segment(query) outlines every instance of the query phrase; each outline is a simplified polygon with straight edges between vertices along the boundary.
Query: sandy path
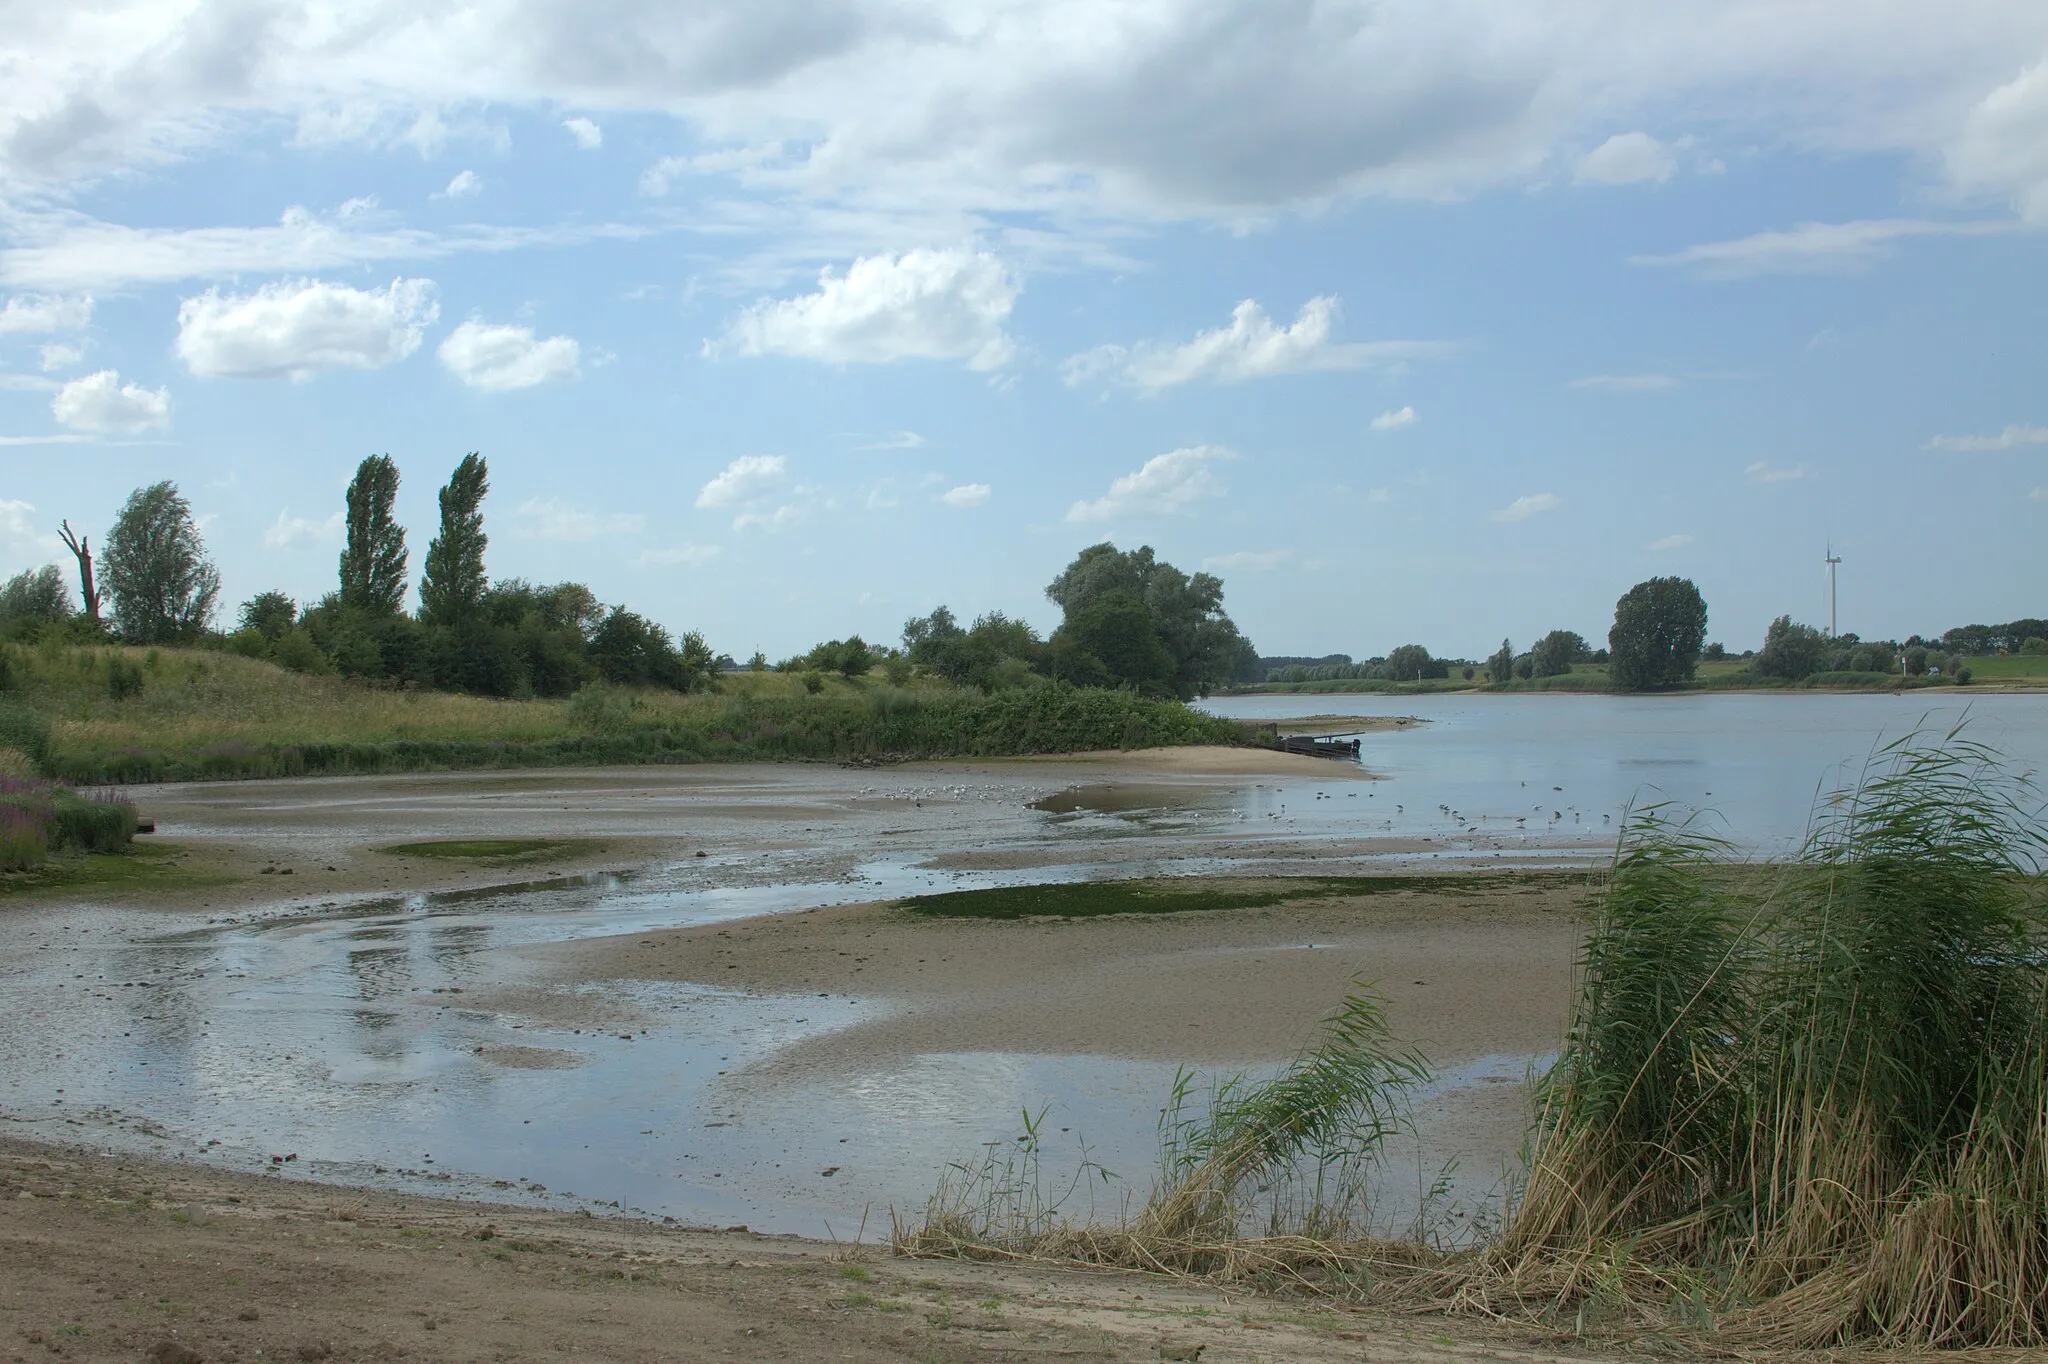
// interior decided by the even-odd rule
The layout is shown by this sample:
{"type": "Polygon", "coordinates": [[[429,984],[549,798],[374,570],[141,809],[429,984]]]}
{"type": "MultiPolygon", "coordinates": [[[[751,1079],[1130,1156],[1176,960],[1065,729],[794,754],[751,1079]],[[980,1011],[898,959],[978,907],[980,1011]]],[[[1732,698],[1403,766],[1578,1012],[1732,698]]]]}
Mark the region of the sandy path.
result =
{"type": "Polygon", "coordinates": [[[1480,1359],[1562,1360],[1533,1332],[1478,1323],[1267,1301],[1158,1277],[918,1260],[806,1241],[354,1191],[159,1162],[126,1160],[0,1141],[0,1347],[11,1358],[252,1364],[254,1360],[617,1361],[774,1360],[921,1361],[1201,1359],[1205,1364],[1480,1359]]]}

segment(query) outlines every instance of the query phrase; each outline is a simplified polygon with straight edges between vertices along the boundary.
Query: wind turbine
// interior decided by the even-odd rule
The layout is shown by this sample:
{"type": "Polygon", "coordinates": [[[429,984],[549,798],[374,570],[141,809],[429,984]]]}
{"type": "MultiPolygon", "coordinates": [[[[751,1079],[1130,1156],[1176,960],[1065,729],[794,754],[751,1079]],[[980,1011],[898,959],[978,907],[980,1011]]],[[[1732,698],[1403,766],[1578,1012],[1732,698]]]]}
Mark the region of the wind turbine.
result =
{"type": "Polygon", "coordinates": [[[1834,555],[1830,540],[1826,548],[1824,560],[1829,574],[1830,604],[1830,618],[1829,637],[1833,639],[1837,635],[1836,602],[1836,579],[1837,567],[1842,561],[1841,557],[1834,555]]]}

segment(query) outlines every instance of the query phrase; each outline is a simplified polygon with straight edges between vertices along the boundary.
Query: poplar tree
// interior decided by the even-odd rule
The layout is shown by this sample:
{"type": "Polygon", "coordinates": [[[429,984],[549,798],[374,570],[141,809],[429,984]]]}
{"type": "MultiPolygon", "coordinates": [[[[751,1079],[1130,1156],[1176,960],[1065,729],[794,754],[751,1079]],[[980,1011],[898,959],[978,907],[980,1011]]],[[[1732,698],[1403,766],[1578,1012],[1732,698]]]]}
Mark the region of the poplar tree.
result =
{"type": "Polygon", "coordinates": [[[422,623],[434,625],[455,625],[469,618],[481,604],[487,584],[483,560],[487,539],[482,528],[481,502],[488,491],[487,464],[478,452],[469,452],[459,464],[447,484],[439,491],[440,533],[428,544],[420,590],[422,623]]]}
{"type": "Polygon", "coordinates": [[[394,523],[393,508],[400,481],[398,469],[387,454],[367,457],[359,465],[346,493],[346,543],[339,560],[340,597],[343,605],[377,615],[394,615],[402,609],[407,583],[408,552],[403,528],[394,523]]]}
{"type": "Polygon", "coordinates": [[[214,612],[220,585],[219,574],[209,559],[189,506],[173,482],[164,481],[133,492],[103,542],[102,575],[122,637],[135,643],[175,642],[204,632],[214,612]]]}

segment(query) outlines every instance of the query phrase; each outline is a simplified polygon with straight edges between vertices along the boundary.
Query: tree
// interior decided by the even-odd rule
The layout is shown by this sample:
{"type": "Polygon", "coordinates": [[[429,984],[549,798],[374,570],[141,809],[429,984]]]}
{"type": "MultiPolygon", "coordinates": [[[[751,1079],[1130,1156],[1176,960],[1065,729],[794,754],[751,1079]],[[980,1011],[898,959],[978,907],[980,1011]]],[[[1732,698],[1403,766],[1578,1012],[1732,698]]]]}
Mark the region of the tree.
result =
{"type": "Polygon", "coordinates": [[[1691,580],[1677,577],[1658,577],[1636,584],[1617,601],[1614,625],[1609,634],[1610,676],[1617,685],[1628,690],[1646,690],[1676,685],[1692,678],[1704,643],[1708,606],[1691,580]]]}
{"type": "Polygon", "coordinates": [[[420,589],[422,622],[435,625],[456,625],[474,617],[481,603],[488,583],[482,558],[488,541],[483,529],[480,505],[489,488],[487,462],[475,451],[466,455],[439,493],[440,531],[428,547],[420,589]]]}
{"type": "Polygon", "coordinates": [[[68,519],[60,522],[60,538],[76,559],[81,585],[83,611],[89,623],[96,628],[100,623],[101,596],[95,579],[94,564],[88,538],[79,536],[69,528],[68,519]]]}
{"type": "MultiPolygon", "coordinates": [[[[1150,693],[1170,693],[1173,689],[1175,662],[1153,625],[1153,615],[1144,602],[1129,591],[1116,590],[1093,599],[1071,616],[1061,630],[1073,647],[1097,661],[1110,683],[1150,693]]],[[[1073,671],[1085,674],[1087,663],[1075,659],[1073,671]]]]}
{"type": "Polygon", "coordinates": [[[122,635],[133,643],[158,643],[184,640],[205,630],[213,614],[220,587],[218,572],[208,558],[189,506],[173,482],[164,481],[131,493],[103,545],[102,566],[105,588],[122,635]]]}
{"type": "Polygon", "coordinates": [[[49,622],[67,619],[74,613],[70,595],[57,564],[48,564],[36,569],[24,570],[0,586],[0,625],[21,621],[49,622]]]}
{"type": "Polygon", "coordinates": [[[1432,657],[1426,647],[1418,644],[1406,644],[1397,647],[1389,653],[1386,662],[1387,676],[1396,681],[1415,681],[1425,678],[1443,678],[1448,676],[1448,665],[1432,657]]]}
{"type": "Polygon", "coordinates": [[[393,520],[393,508],[401,477],[388,454],[364,458],[346,492],[346,543],[339,562],[341,604],[376,615],[394,615],[402,609],[407,583],[407,552],[404,530],[393,520]]]}
{"type": "Polygon", "coordinates": [[[1767,630],[1763,646],[1752,663],[1753,671],[1760,676],[1792,680],[1804,679],[1818,669],[1828,643],[1818,630],[1792,621],[1787,614],[1773,621],[1767,630]]]}
{"type": "Polygon", "coordinates": [[[1531,654],[1533,676],[1546,677],[1569,673],[1574,664],[1585,660],[1589,653],[1585,640],[1575,632],[1564,630],[1553,630],[1544,636],[1532,647],[1531,654]]]}
{"type": "Polygon", "coordinates": [[[255,631],[273,643],[293,628],[297,620],[297,607],[293,600],[284,592],[273,590],[264,592],[244,603],[240,609],[239,618],[240,628],[255,631]]]}
{"type": "Polygon", "coordinates": [[[1489,680],[1493,683],[1500,684],[1511,680],[1513,675],[1515,655],[1509,640],[1504,637],[1499,651],[1486,663],[1489,680]]]}
{"type": "MultiPolygon", "coordinates": [[[[1188,575],[1156,558],[1149,545],[1127,553],[1107,542],[1086,548],[1046,589],[1046,595],[1063,609],[1063,631],[1071,632],[1092,607],[1115,596],[1126,597],[1143,607],[1151,626],[1118,651],[1130,661],[1150,657],[1142,636],[1148,634],[1164,650],[1169,663],[1167,686],[1184,699],[1206,694],[1222,685],[1256,675],[1258,655],[1221,607],[1224,593],[1221,580],[1205,572],[1188,575]]],[[[1135,625],[1138,617],[1121,607],[1109,617],[1135,625]]],[[[1113,675],[1123,674],[1105,657],[1101,659],[1113,675]]],[[[1150,669],[1150,661],[1138,665],[1141,673],[1150,669]]]]}

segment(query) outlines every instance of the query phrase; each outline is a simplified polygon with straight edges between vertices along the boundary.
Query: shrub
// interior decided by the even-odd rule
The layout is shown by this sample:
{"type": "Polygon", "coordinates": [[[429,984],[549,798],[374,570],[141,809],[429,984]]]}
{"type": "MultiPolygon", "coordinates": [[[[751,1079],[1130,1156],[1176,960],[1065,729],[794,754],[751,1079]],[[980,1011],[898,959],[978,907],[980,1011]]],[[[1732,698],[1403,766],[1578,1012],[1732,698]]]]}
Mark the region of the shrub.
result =
{"type": "Polygon", "coordinates": [[[0,801],[0,872],[35,871],[47,858],[48,842],[43,820],[34,811],[0,801]]]}
{"type": "Polygon", "coordinates": [[[40,771],[48,759],[50,734],[48,722],[38,713],[20,706],[0,705],[0,747],[22,752],[40,771]]]}
{"type": "Polygon", "coordinates": [[[803,685],[807,693],[815,695],[821,692],[824,686],[824,676],[815,669],[805,670],[801,675],[803,685]]]}
{"type": "Polygon", "coordinates": [[[1972,680],[1973,674],[1971,669],[1966,665],[1957,668],[1954,673],[1955,682],[1959,685],[1968,685],[1972,680]]]}
{"type": "Polygon", "coordinates": [[[143,669],[129,660],[117,654],[107,658],[105,669],[108,694],[117,702],[140,694],[144,687],[143,669]]]}

